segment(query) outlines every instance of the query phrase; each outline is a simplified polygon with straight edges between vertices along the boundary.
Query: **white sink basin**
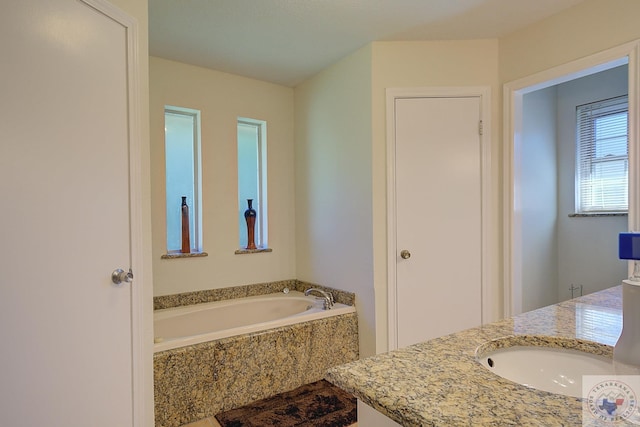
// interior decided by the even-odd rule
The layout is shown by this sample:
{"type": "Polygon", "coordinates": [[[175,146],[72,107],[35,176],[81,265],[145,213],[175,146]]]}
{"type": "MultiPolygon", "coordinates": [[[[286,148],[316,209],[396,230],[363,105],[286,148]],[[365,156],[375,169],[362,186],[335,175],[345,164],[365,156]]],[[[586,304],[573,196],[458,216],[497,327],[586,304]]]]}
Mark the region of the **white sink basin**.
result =
{"type": "Polygon", "coordinates": [[[611,347],[586,341],[527,336],[516,336],[493,341],[479,347],[476,351],[477,360],[486,368],[495,374],[520,384],[537,389],[568,396],[583,397],[582,386],[582,375],[614,375],[614,368],[611,356],[611,347]]]}

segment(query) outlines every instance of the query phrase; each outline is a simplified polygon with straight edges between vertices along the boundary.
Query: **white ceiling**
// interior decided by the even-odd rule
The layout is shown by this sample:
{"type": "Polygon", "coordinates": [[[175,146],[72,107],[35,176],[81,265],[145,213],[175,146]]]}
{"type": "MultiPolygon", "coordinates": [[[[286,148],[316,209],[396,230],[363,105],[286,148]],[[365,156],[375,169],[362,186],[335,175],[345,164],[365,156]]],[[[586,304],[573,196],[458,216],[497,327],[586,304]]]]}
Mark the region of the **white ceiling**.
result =
{"type": "Polygon", "coordinates": [[[150,54],[165,58],[288,86],[294,86],[363,46],[374,41],[497,38],[575,5],[584,0],[149,0],[150,54]]]}

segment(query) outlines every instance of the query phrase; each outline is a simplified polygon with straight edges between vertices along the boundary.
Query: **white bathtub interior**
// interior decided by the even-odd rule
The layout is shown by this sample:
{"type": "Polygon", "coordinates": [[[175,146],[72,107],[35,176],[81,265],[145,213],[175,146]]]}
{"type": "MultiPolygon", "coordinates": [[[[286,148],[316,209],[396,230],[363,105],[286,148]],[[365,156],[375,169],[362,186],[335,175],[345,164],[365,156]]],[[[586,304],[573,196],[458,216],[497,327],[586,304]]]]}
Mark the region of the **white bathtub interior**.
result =
{"type": "Polygon", "coordinates": [[[305,296],[302,292],[292,291],[287,294],[278,293],[198,304],[157,310],[154,313],[154,352],[158,352],[242,334],[250,333],[312,320],[354,312],[356,307],[338,303],[330,310],[323,309],[323,301],[313,296],[305,296]]]}

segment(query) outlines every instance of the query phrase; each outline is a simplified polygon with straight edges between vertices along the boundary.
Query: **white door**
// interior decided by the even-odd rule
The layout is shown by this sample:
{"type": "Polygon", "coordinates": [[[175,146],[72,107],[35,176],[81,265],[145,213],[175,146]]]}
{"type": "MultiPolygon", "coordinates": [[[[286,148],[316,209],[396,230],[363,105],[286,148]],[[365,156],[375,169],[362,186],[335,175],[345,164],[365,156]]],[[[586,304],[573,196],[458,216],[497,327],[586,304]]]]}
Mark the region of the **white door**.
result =
{"type": "Polygon", "coordinates": [[[481,97],[422,97],[395,99],[396,246],[397,250],[396,281],[397,345],[402,347],[481,324],[482,314],[481,295],[481,149],[479,129],[481,97]]]}
{"type": "Polygon", "coordinates": [[[124,427],[133,425],[132,380],[132,285],[116,286],[111,281],[112,270],[131,268],[127,72],[127,36],[125,27],[83,2],[71,0],[24,1],[10,0],[3,2],[0,26],[0,195],[2,199],[0,219],[0,426],[87,426],[124,427]]]}

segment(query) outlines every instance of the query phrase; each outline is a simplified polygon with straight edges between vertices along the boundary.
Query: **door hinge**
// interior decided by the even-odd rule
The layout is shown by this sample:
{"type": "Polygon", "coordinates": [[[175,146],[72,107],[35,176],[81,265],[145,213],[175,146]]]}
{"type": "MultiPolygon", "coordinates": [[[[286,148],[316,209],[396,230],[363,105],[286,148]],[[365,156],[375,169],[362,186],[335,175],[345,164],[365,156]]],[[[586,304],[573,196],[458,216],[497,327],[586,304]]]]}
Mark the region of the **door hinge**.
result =
{"type": "Polygon", "coordinates": [[[483,121],[481,120],[480,119],[478,127],[479,135],[483,136],[483,121]]]}

